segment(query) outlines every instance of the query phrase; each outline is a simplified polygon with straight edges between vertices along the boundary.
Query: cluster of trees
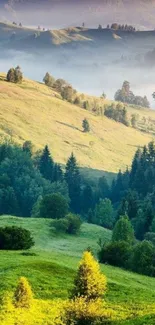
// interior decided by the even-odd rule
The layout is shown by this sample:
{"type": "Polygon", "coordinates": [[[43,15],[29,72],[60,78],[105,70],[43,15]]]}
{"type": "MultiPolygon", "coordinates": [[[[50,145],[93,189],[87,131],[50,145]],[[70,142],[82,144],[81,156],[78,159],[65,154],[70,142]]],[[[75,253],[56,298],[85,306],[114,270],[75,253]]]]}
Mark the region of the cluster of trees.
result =
{"type": "Polygon", "coordinates": [[[125,24],[125,26],[123,23],[123,25],[115,23],[112,23],[110,27],[110,25],[107,25],[108,30],[110,28],[116,30],[126,31],[135,32],[136,30],[136,28],[131,25],[129,25],[125,24]]]}
{"type": "Polygon", "coordinates": [[[124,81],[121,89],[119,89],[116,93],[114,97],[116,101],[119,101],[125,103],[133,104],[139,106],[145,107],[148,108],[150,107],[150,104],[146,96],[143,97],[139,96],[135,96],[133,92],[130,89],[130,83],[128,81],[124,81]]]}
{"type": "Polygon", "coordinates": [[[22,83],[23,79],[23,74],[20,67],[18,66],[15,68],[13,68],[9,69],[8,74],[7,72],[7,76],[6,78],[8,82],[17,83],[22,83]]]}
{"type": "Polygon", "coordinates": [[[60,93],[63,99],[69,101],[69,102],[73,102],[73,98],[75,97],[76,91],[68,82],[63,79],[56,79],[47,72],[44,77],[43,80],[43,81],[48,87],[52,87],[54,89],[59,93],[60,93]]]}
{"type": "Polygon", "coordinates": [[[148,240],[144,240],[140,242],[136,241],[134,234],[134,230],[132,224],[127,216],[121,216],[115,225],[113,230],[112,239],[110,243],[101,245],[100,251],[99,252],[99,256],[100,262],[104,263],[108,263],[112,265],[122,267],[133,271],[138,273],[143,274],[150,276],[155,276],[155,248],[153,244],[148,240]]]}
{"type": "Polygon", "coordinates": [[[109,118],[121,123],[127,126],[129,126],[129,121],[128,117],[127,110],[125,107],[121,107],[123,106],[119,103],[116,105],[112,103],[110,106],[106,106],[104,111],[104,115],[109,118]]]}
{"type": "Polygon", "coordinates": [[[96,201],[93,187],[88,184],[81,175],[76,159],[73,153],[70,156],[63,170],[60,165],[54,162],[47,145],[42,151],[34,153],[32,143],[28,141],[25,142],[22,147],[6,141],[0,145],[0,215],[8,214],[26,217],[34,216],[35,217],[43,216],[51,218],[63,218],[70,211],[75,214],[87,215],[89,209],[93,207],[96,201]],[[48,213],[44,210],[47,206],[48,201],[48,213]],[[55,201],[55,205],[51,203],[55,201]]]}
{"type": "Polygon", "coordinates": [[[132,222],[133,226],[134,226],[136,238],[141,240],[144,239],[147,234],[150,233],[149,238],[153,237],[155,221],[155,190],[154,186],[155,182],[155,147],[154,142],[150,142],[148,146],[144,146],[143,149],[138,148],[133,159],[131,169],[129,172],[128,168],[123,174],[120,170],[115,181],[113,181],[111,189],[111,198],[114,204],[119,204],[118,215],[123,214],[121,215],[127,214],[132,222]]]}

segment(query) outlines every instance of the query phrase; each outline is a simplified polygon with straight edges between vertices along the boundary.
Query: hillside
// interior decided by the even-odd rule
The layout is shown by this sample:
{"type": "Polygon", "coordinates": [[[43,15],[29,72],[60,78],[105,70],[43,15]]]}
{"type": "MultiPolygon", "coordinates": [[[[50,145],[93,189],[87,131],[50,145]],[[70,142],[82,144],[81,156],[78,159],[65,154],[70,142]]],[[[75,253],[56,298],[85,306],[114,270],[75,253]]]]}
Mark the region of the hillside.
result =
{"type": "MultiPolygon", "coordinates": [[[[34,293],[36,298],[45,300],[59,298],[65,299],[72,287],[73,281],[77,267],[83,251],[89,246],[96,255],[98,247],[97,243],[98,239],[109,240],[111,235],[110,231],[104,229],[94,225],[83,224],[79,236],[59,235],[52,230],[51,220],[39,219],[16,218],[16,217],[5,216],[0,219],[1,226],[10,225],[19,225],[28,229],[32,232],[36,245],[31,251],[24,254],[19,251],[15,252],[1,251],[0,268],[1,277],[0,280],[0,293],[6,290],[13,291],[17,280],[21,275],[27,277],[32,285],[34,293]]],[[[154,301],[155,299],[155,279],[128,272],[123,270],[106,265],[102,265],[102,270],[106,275],[108,279],[108,291],[105,299],[108,305],[117,313],[123,317],[131,319],[126,322],[119,321],[117,324],[144,325],[144,315],[150,315],[154,313],[155,309],[154,301]]],[[[146,318],[148,324],[153,324],[154,316],[146,318]]]]}
{"type": "MultiPolygon", "coordinates": [[[[1,74],[0,81],[0,134],[3,139],[7,136],[16,142],[21,144],[27,140],[31,140],[34,145],[35,150],[41,149],[48,143],[55,161],[64,164],[71,153],[73,151],[77,158],[79,165],[86,168],[111,172],[117,172],[120,168],[124,169],[130,164],[137,147],[146,144],[152,139],[152,135],[131,128],[115,122],[105,117],[96,116],[90,112],[80,108],[65,101],[61,100],[59,95],[49,88],[42,84],[30,80],[26,80],[20,85],[8,83],[4,80],[4,76],[1,74]],[[88,118],[92,132],[85,134],[82,130],[82,122],[84,118],[88,118]]],[[[154,118],[155,112],[150,110],[138,111],[139,115],[154,118]]],[[[134,108],[130,108],[132,113],[134,108]]]]}

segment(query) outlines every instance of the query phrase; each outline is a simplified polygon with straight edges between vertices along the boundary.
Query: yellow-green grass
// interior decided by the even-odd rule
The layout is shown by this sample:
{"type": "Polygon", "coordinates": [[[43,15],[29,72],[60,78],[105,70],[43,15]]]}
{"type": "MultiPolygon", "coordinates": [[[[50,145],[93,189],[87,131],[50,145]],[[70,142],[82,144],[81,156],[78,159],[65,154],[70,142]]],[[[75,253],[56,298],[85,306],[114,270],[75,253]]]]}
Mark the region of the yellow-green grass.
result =
{"type": "MultiPolygon", "coordinates": [[[[52,221],[48,219],[18,218],[9,216],[4,216],[0,218],[0,226],[12,225],[21,226],[31,231],[35,241],[35,246],[29,251],[36,254],[35,256],[23,255],[21,251],[0,251],[0,290],[4,290],[14,288],[17,278],[22,275],[28,277],[32,284],[35,293],[38,298],[40,297],[45,299],[55,297],[66,298],[72,286],[74,275],[83,252],[89,247],[97,257],[99,237],[104,241],[109,241],[111,238],[111,232],[101,227],[95,225],[83,224],[79,235],[73,236],[56,233],[52,227],[52,221]]],[[[106,265],[102,265],[102,269],[108,278],[108,288],[107,299],[111,304],[114,301],[119,303],[134,302],[145,303],[145,301],[152,303],[155,298],[155,279],[139,275],[106,265]]]]}
{"type": "MultiPolygon", "coordinates": [[[[6,290],[10,292],[14,291],[19,277],[23,276],[27,277],[32,287],[35,297],[40,300],[41,299],[48,301],[59,298],[64,300],[68,297],[73,286],[74,277],[80,260],[82,255],[83,251],[90,247],[95,255],[97,255],[98,247],[97,241],[101,238],[108,242],[112,236],[110,231],[95,225],[83,224],[80,233],[76,236],[72,236],[56,233],[52,227],[52,220],[42,219],[20,218],[8,216],[4,216],[0,218],[0,226],[17,225],[30,230],[35,240],[35,245],[29,252],[13,251],[0,251],[0,294],[3,294],[6,290]]],[[[152,319],[155,319],[155,315],[149,322],[148,315],[155,314],[155,279],[125,271],[108,265],[101,265],[101,269],[107,277],[108,281],[108,289],[105,299],[108,307],[115,311],[119,318],[122,319],[133,317],[132,321],[123,322],[119,321],[117,324],[138,324],[142,325],[146,315],[147,324],[153,325],[152,319]]]]}
{"type": "Polygon", "coordinates": [[[143,133],[132,128],[128,127],[104,117],[96,116],[92,113],[60,99],[60,96],[52,90],[44,85],[30,80],[26,80],[20,85],[9,83],[4,80],[4,75],[0,75],[0,135],[4,138],[5,136],[10,137],[16,142],[21,144],[26,140],[31,140],[35,147],[35,150],[41,149],[48,144],[54,158],[58,162],[64,164],[71,153],[73,151],[76,156],[80,166],[103,171],[116,172],[120,169],[125,169],[128,164],[130,166],[132,158],[138,146],[142,146],[147,143],[152,139],[151,135],[143,133]],[[91,129],[90,133],[84,133],[82,130],[82,122],[84,118],[88,118],[91,129]]]}

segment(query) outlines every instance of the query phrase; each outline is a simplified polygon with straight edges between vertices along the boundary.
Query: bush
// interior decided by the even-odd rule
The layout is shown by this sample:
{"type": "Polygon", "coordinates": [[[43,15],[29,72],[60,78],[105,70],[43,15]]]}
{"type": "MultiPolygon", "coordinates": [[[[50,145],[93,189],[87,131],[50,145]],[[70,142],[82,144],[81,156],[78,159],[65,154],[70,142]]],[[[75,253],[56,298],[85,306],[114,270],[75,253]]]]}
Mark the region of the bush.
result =
{"type": "Polygon", "coordinates": [[[31,235],[30,231],[27,230],[23,228],[13,226],[11,227],[0,228],[0,249],[3,250],[20,250],[27,249],[31,248],[34,244],[34,241],[31,235]]]}
{"type": "Polygon", "coordinates": [[[100,262],[103,263],[107,263],[114,266],[122,267],[126,267],[128,264],[129,259],[131,254],[131,248],[129,244],[127,242],[123,241],[118,241],[120,242],[113,242],[102,246],[98,254],[100,262]]]}
{"type": "Polygon", "coordinates": [[[40,216],[46,218],[59,219],[63,218],[67,215],[68,211],[68,203],[65,197],[60,194],[56,193],[54,194],[46,195],[42,200],[40,204],[40,216]]]}
{"type": "Polygon", "coordinates": [[[50,225],[56,229],[56,231],[64,233],[67,233],[68,223],[67,219],[65,218],[61,219],[58,219],[51,222],[53,223],[50,225]]]}
{"type": "Polygon", "coordinates": [[[14,302],[16,307],[19,308],[30,308],[32,304],[33,299],[33,295],[32,292],[31,287],[28,282],[26,278],[25,277],[21,277],[19,281],[18,285],[14,294],[14,302]]]}
{"type": "Polygon", "coordinates": [[[61,232],[75,235],[76,234],[79,232],[81,225],[81,220],[79,216],[69,213],[65,218],[58,220],[56,220],[52,222],[52,226],[54,226],[57,231],[61,232]]]}
{"type": "Polygon", "coordinates": [[[68,234],[77,234],[79,231],[82,223],[80,217],[77,215],[75,215],[71,213],[67,215],[66,218],[68,224],[67,231],[68,234]]]}
{"type": "Polygon", "coordinates": [[[87,301],[87,299],[83,297],[78,297],[68,302],[65,307],[64,320],[64,324],[71,325],[90,325],[109,324],[109,319],[111,318],[112,312],[110,309],[108,310],[104,308],[104,304],[101,299],[97,299],[89,301],[87,301]]]}
{"type": "Polygon", "coordinates": [[[132,270],[138,273],[146,275],[153,276],[155,273],[155,268],[153,264],[154,260],[154,247],[151,242],[145,240],[134,246],[133,252],[131,260],[131,266],[132,270]]]}

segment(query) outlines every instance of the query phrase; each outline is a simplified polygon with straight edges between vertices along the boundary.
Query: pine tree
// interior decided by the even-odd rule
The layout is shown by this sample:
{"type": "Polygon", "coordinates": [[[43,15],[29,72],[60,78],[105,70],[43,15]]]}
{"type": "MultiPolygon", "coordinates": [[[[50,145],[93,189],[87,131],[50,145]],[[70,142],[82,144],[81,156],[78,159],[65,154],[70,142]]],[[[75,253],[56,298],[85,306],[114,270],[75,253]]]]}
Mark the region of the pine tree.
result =
{"type": "Polygon", "coordinates": [[[90,132],[90,126],[88,120],[85,118],[82,123],[83,131],[83,132],[88,133],[86,132],[90,132]]]}
{"type": "Polygon", "coordinates": [[[48,180],[53,181],[53,164],[54,166],[53,159],[51,157],[49,149],[47,145],[46,145],[40,158],[39,165],[39,169],[44,178],[48,180]]]}
{"type": "Polygon", "coordinates": [[[63,180],[63,172],[60,165],[56,163],[55,165],[54,163],[53,172],[53,182],[58,182],[63,180]]]}
{"type": "Polygon", "coordinates": [[[31,288],[26,278],[25,277],[21,277],[19,281],[18,285],[14,294],[15,307],[16,306],[18,308],[30,308],[32,304],[33,300],[33,296],[31,288]]]}
{"type": "Polygon", "coordinates": [[[109,186],[107,180],[105,176],[103,176],[99,178],[98,185],[99,198],[103,198],[101,199],[107,198],[109,197],[109,193],[110,191],[109,186]]]}
{"type": "Polygon", "coordinates": [[[76,213],[79,213],[80,211],[80,204],[81,186],[81,179],[80,175],[79,170],[76,159],[73,152],[67,162],[65,172],[65,179],[68,185],[69,193],[70,200],[71,200],[70,204],[71,210],[72,210],[76,213]]]}
{"type": "Polygon", "coordinates": [[[107,281],[105,276],[101,273],[98,262],[95,259],[92,255],[91,252],[86,251],[83,255],[75,280],[74,284],[73,297],[82,297],[87,299],[88,301],[102,297],[103,294],[105,294],[107,285],[107,281]]]}
{"type": "Polygon", "coordinates": [[[82,205],[82,211],[85,213],[87,213],[89,209],[91,209],[93,205],[93,193],[92,189],[90,185],[86,185],[83,190],[82,195],[82,201],[81,199],[82,203],[81,201],[82,205]]]}

